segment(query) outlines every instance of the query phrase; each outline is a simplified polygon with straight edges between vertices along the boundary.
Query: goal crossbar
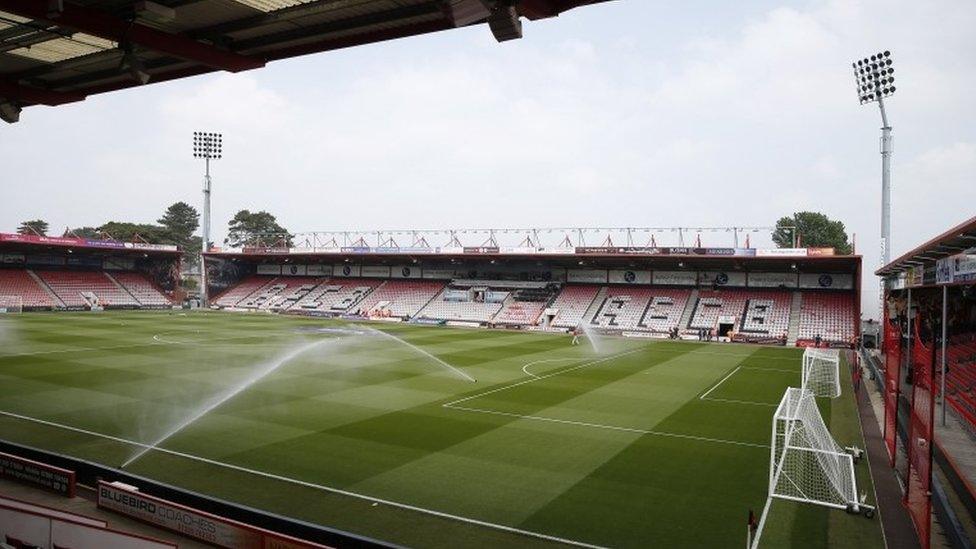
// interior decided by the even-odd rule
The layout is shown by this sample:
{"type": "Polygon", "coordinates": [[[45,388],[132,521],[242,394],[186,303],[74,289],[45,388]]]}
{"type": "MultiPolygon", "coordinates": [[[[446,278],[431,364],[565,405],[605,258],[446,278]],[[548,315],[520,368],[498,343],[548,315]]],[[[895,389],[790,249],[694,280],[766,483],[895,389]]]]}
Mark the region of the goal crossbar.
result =
{"type": "Polygon", "coordinates": [[[809,347],[804,350],[802,361],[802,377],[801,388],[811,391],[815,396],[822,397],[836,398],[841,395],[840,376],[840,358],[839,351],[832,349],[821,349],[809,347]]]}

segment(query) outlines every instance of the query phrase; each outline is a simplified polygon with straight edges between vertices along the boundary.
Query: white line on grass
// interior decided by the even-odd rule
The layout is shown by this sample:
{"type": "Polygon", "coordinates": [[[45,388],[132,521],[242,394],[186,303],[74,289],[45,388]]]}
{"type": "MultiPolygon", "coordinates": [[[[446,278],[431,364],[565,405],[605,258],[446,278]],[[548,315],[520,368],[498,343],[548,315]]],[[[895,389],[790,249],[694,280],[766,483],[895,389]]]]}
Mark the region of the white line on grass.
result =
{"type": "Polygon", "coordinates": [[[786,369],[766,368],[760,367],[742,366],[741,368],[744,370],[765,371],[774,372],[781,372],[786,373],[801,374],[800,370],[796,369],[786,369]]]}
{"type": "Polygon", "coordinates": [[[0,410],[1,415],[96,437],[145,448],[150,448],[155,451],[215,466],[305,487],[411,511],[526,536],[591,549],[605,549],[604,547],[570,539],[460,516],[366,495],[350,491],[313,483],[227,463],[191,454],[176,451],[118,437],[67,425],[0,410]]]}
{"type": "Polygon", "coordinates": [[[473,408],[461,406],[449,406],[450,409],[504,416],[523,419],[573,425],[610,430],[635,433],[647,435],[695,440],[703,442],[718,443],[768,449],[769,445],[713,438],[685,434],[626,427],[579,421],[559,419],[541,416],[525,415],[488,409],[473,408]]]}
{"type": "Polygon", "coordinates": [[[741,366],[737,367],[724,377],[717,383],[709,389],[703,394],[698,397],[702,400],[706,399],[707,396],[721,385],[741,369],[741,366]]]}
{"type": "Polygon", "coordinates": [[[638,352],[647,349],[642,347],[620,353],[540,376],[529,373],[523,368],[532,378],[498,388],[489,390],[441,405],[449,409],[511,417],[528,420],[549,422],[618,431],[637,433],[647,435],[687,439],[710,442],[761,448],[768,448],[767,445],[697,436],[684,434],[640,429],[587,422],[552,418],[542,416],[526,415],[495,410],[460,406],[458,404],[491,394],[595,365],[638,352]]]}
{"type": "Polygon", "coordinates": [[[522,367],[522,371],[526,374],[535,378],[540,377],[528,371],[528,367],[533,365],[545,363],[557,362],[575,361],[579,359],[571,358],[556,358],[552,359],[546,359],[533,361],[526,364],[522,367]]]}
{"type": "Polygon", "coordinates": [[[741,370],[768,371],[794,373],[798,371],[792,370],[761,368],[738,366],[699,397],[700,400],[735,404],[753,405],[775,407],[779,404],[764,402],[709,397],[707,396],[720,386],[735,374],[741,370]]]}
{"type": "Polygon", "coordinates": [[[592,366],[641,351],[647,350],[642,347],[613,355],[579,365],[540,376],[536,376],[531,379],[521,381],[497,388],[485,391],[443,404],[442,406],[449,408],[457,404],[523,385],[573,371],[592,366]]]}

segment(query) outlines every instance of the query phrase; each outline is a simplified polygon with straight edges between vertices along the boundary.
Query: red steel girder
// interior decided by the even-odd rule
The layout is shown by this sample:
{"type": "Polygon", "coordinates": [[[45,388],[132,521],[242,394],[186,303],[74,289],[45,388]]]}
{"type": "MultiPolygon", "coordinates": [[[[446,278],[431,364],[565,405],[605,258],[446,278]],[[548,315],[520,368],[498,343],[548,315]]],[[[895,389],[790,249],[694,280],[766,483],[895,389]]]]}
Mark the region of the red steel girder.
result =
{"type": "Polygon", "coordinates": [[[229,52],[184,36],[169,33],[134,22],[130,22],[104,12],[64,2],[63,10],[55,16],[48,14],[47,2],[32,0],[0,0],[0,10],[33,19],[47,20],[53,23],[106,39],[118,42],[126,40],[152,50],[209,66],[213,68],[236,72],[263,67],[265,63],[264,59],[229,52]]]}

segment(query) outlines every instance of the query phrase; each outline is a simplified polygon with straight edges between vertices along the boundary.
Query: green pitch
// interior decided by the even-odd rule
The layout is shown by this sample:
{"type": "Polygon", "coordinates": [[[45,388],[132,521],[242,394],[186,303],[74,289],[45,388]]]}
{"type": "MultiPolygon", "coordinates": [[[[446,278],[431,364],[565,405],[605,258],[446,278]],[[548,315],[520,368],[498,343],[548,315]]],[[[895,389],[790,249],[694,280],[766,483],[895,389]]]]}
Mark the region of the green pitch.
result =
{"type": "MultiPolygon", "coordinates": [[[[800,352],[796,349],[604,338],[600,354],[586,344],[571,347],[569,336],[380,324],[361,325],[311,319],[242,314],[125,312],[10,315],[0,318],[0,438],[117,466],[127,462],[131,472],[267,510],[409,546],[438,547],[534,547],[568,542],[613,547],[743,547],[748,510],[761,511],[766,499],[771,414],[787,386],[799,384],[800,352]],[[140,456],[140,451],[195,416],[195,421],[140,456]],[[378,328],[407,342],[375,334],[378,328]]],[[[766,546],[881,547],[880,523],[810,505],[774,505],[766,546]]],[[[841,444],[864,446],[847,376],[844,396],[820,403],[829,427],[841,444]]],[[[865,461],[858,470],[862,486],[874,501],[865,461]]]]}

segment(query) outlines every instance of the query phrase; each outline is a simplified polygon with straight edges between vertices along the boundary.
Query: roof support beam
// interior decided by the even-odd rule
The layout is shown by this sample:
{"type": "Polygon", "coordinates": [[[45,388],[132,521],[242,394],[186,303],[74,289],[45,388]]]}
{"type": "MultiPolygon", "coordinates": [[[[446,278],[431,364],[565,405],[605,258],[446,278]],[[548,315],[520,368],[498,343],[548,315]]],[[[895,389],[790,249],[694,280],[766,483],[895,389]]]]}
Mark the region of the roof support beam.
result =
{"type": "Polygon", "coordinates": [[[25,86],[5,80],[0,80],[0,97],[10,100],[14,100],[34,104],[40,104],[52,106],[84,100],[86,96],[81,94],[61,92],[25,86]]]}
{"type": "MultiPolygon", "coordinates": [[[[54,23],[109,40],[120,42],[126,41],[153,50],[219,69],[235,72],[259,68],[266,64],[263,59],[225,51],[212,46],[180,35],[167,33],[135,22],[130,22],[107,13],[72,4],[64,3],[64,9],[56,17],[54,23]]],[[[47,3],[34,0],[0,0],[0,10],[35,19],[48,20],[47,3]]]]}
{"type": "Polygon", "coordinates": [[[307,44],[302,44],[272,51],[268,56],[272,59],[279,59],[339,49],[407,37],[419,34],[432,33],[453,28],[453,24],[448,19],[419,23],[356,35],[333,39],[329,39],[307,44]]]}

